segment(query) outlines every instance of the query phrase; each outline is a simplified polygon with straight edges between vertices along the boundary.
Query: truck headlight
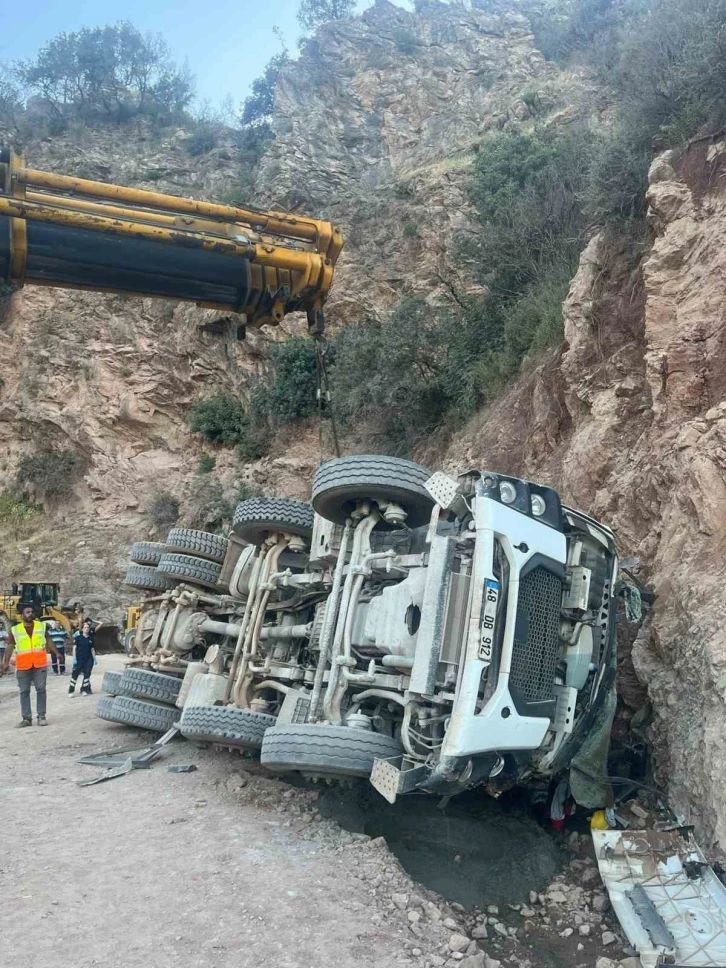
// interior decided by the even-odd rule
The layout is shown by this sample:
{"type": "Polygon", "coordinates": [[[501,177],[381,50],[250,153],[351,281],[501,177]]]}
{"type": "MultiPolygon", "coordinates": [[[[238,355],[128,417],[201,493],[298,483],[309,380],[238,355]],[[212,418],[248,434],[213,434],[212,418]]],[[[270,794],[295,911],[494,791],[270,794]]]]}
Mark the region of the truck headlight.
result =
{"type": "Polygon", "coordinates": [[[517,491],[514,485],[508,481],[501,481],[499,486],[500,498],[503,504],[510,505],[516,501],[517,497],[517,491]]]}
{"type": "Polygon", "coordinates": [[[531,497],[531,508],[533,515],[540,517],[546,512],[547,508],[545,500],[541,495],[533,494],[531,497]]]}

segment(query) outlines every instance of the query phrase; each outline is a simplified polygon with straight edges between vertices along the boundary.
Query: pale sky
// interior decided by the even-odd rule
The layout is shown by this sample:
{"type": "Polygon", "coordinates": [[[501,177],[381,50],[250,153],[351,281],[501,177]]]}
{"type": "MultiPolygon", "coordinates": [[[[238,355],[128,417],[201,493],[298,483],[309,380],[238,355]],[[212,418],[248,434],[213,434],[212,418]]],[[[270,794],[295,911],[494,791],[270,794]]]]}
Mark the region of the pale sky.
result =
{"type": "MultiPolygon", "coordinates": [[[[3,12],[0,39],[0,63],[34,56],[45,43],[61,32],[71,32],[80,28],[103,26],[127,19],[143,32],[161,33],[168,42],[175,60],[181,63],[186,59],[196,78],[199,95],[217,104],[229,93],[237,106],[249,92],[249,83],[261,73],[268,60],[282,49],[271,29],[279,25],[291,52],[297,51],[296,42],[302,32],[295,18],[299,0],[139,0],[34,0],[31,9],[22,4],[6,4],[3,12]]],[[[359,10],[370,6],[373,0],[359,0],[359,10]]],[[[408,6],[405,0],[393,0],[399,5],[408,6]]]]}

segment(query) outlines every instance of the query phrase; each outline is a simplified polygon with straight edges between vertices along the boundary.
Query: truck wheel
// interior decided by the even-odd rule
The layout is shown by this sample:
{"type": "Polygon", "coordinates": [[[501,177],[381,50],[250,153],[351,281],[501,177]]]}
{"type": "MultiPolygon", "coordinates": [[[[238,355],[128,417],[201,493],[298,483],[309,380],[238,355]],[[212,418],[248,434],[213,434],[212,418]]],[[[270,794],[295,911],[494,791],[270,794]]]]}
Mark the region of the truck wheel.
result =
{"type": "Polygon", "coordinates": [[[132,545],[130,558],[134,562],[143,565],[157,565],[165,550],[165,543],[157,542],[136,542],[132,545]]]}
{"type": "Polygon", "coordinates": [[[116,696],[122,692],[121,685],[121,681],[125,674],[120,672],[106,671],[103,677],[102,684],[102,691],[112,697],[116,696]]]}
{"type": "Polygon", "coordinates": [[[156,701],[173,705],[181,689],[182,679],[164,674],[138,669],[127,669],[123,674],[117,694],[156,701]]]}
{"type": "Polygon", "coordinates": [[[182,713],[180,725],[182,734],[188,739],[248,749],[258,749],[262,746],[263,738],[267,729],[274,725],[276,717],[231,706],[186,706],[182,713]]]}
{"type": "Polygon", "coordinates": [[[140,589],[151,590],[165,591],[175,586],[176,582],[172,581],[158,571],[156,567],[139,565],[132,565],[127,569],[124,584],[140,589]]]}
{"type": "Polygon", "coordinates": [[[321,776],[352,776],[369,777],[375,758],[387,758],[401,755],[402,747],[400,741],[379,733],[350,727],[339,727],[308,724],[273,726],[266,733],[262,746],[261,763],[270,770],[276,772],[296,771],[321,776]]]}
{"type": "Polygon", "coordinates": [[[100,697],[96,705],[96,715],[103,720],[116,723],[121,721],[114,715],[113,706],[115,699],[112,695],[100,697]]]}
{"type": "Polygon", "coordinates": [[[133,655],[136,651],[135,645],[136,629],[134,628],[125,633],[123,640],[123,645],[125,653],[129,656],[133,655]]]}
{"type": "Polygon", "coordinates": [[[174,553],[166,552],[158,565],[158,570],[169,580],[173,580],[174,584],[184,581],[216,590],[221,570],[221,564],[196,557],[174,553]]]}
{"type": "Polygon", "coordinates": [[[197,530],[184,528],[175,528],[170,531],[166,539],[166,551],[181,554],[193,556],[214,562],[223,563],[226,555],[228,543],[227,539],[219,535],[197,530]]]}
{"type": "Polygon", "coordinates": [[[162,704],[122,695],[116,697],[113,702],[112,712],[114,721],[158,732],[165,732],[179,719],[179,709],[162,704]]]}
{"type": "Polygon", "coordinates": [[[325,519],[337,524],[343,524],[355,506],[356,501],[364,499],[391,501],[400,504],[407,513],[406,526],[417,527],[429,521],[434,502],[424,485],[432,473],[427,468],[407,460],[384,456],[357,455],[330,460],[319,466],[314,475],[312,490],[312,504],[315,511],[325,519]]]}
{"type": "Polygon", "coordinates": [[[310,539],[312,532],[314,516],[312,508],[309,504],[293,500],[280,498],[250,498],[237,505],[233,520],[233,531],[244,540],[256,545],[261,545],[271,532],[284,532],[310,539]]]}

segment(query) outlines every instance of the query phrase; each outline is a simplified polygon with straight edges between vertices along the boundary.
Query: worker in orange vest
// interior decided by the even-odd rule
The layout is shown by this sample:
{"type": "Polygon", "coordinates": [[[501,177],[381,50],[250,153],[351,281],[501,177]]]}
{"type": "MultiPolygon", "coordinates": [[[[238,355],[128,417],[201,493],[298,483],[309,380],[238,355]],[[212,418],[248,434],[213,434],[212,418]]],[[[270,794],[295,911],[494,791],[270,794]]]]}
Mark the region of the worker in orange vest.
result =
{"type": "Polygon", "coordinates": [[[37,722],[39,726],[47,725],[46,706],[47,649],[61,658],[44,623],[35,619],[33,606],[25,606],[22,610],[22,622],[12,627],[8,637],[3,664],[3,673],[8,671],[13,650],[16,650],[16,671],[20,694],[21,714],[22,718],[18,728],[32,726],[32,711],[30,693],[32,684],[36,688],[37,722]]]}

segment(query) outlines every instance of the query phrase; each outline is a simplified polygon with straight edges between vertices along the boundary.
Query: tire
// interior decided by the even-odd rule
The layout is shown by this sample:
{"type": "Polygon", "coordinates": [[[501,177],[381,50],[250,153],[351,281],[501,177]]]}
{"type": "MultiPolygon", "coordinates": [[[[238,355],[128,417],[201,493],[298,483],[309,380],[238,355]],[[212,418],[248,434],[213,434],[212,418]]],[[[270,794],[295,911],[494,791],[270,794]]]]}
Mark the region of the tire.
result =
{"type": "Polygon", "coordinates": [[[158,732],[166,732],[179,718],[179,710],[174,707],[122,695],[116,697],[113,702],[112,712],[114,721],[158,732]]]}
{"type": "Polygon", "coordinates": [[[127,568],[124,584],[140,589],[164,591],[174,587],[176,583],[159,572],[156,567],[139,565],[133,565],[127,568]]]}
{"type": "Polygon", "coordinates": [[[181,732],[188,739],[248,749],[259,749],[262,745],[265,732],[276,723],[274,716],[242,709],[231,706],[192,706],[184,708],[181,718],[181,732]]]}
{"type": "Polygon", "coordinates": [[[125,632],[123,640],[123,645],[126,655],[131,656],[136,652],[135,645],[136,630],[135,628],[125,632]]]}
{"type": "Polygon", "coordinates": [[[237,505],[233,520],[233,531],[244,540],[256,545],[262,544],[271,532],[281,531],[311,539],[314,516],[313,509],[310,504],[282,498],[251,498],[237,505]]]}
{"type": "Polygon", "coordinates": [[[273,726],[266,733],[262,746],[261,763],[270,770],[275,772],[298,771],[315,775],[350,776],[369,777],[375,758],[387,758],[401,755],[402,747],[399,741],[385,735],[351,727],[320,726],[309,724],[273,726]]]}
{"type": "Polygon", "coordinates": [[[424,486],[431,473],[427,468],[404,459],[373,455],[362,455],[339,458],[328,461],[319,466],[314,476],[312,490],[312,505],[316,512],[324,518],[337,524],[343,524],[355,506],[356,500],[365,499],[392,501],[401,505],[407,513],[406,526],[413,528],[428,523],[435,502],[424,486]]]}
{"type": "Polygon", "coordinates": [[[114,714],[113,710],[113,706],[115,699],[112,695],[100,697],[96,705],[96,715],[100,718],[107,721],[117,723],[119,721],[114,714]]]}
{"type": "Polygon", "coordinates": [[[182,679],[164,674],[131,668],[124,672],[117,694],[156,701],[173,705],[181,689],[182,679]]]}
{"type": "Polygon", "coordinates": [[[165,550],[165,543],[157,542],[136,542],[132,545],[130,558],[133,562],[143,565],[157,565],[165,550]]]}
{"type": "Polygon", "coordinates": [[[217,585],[221,571],[221,565],[204,559],[175,553],[166,552],[158,565],[158,570],[168,580],[175,584],[181,581],[187,581],[197,585],[215,589],[217,585]]]}
{"type": "Polygon", "coordinates": [[[113,698],[122,692],[121,683],[125,673],[108,671],[104,673],[102,684],[102,692],[113,698]]]}
{"type": "Polygon", "coordinates": [[[228,543],[227,539],[219,535],[197,530],[182,528],[176,528],[170,531],[166,539],[166,551],[181,554],[193,556],[214,562],[223,563],[226,555],[228,543]]]}

